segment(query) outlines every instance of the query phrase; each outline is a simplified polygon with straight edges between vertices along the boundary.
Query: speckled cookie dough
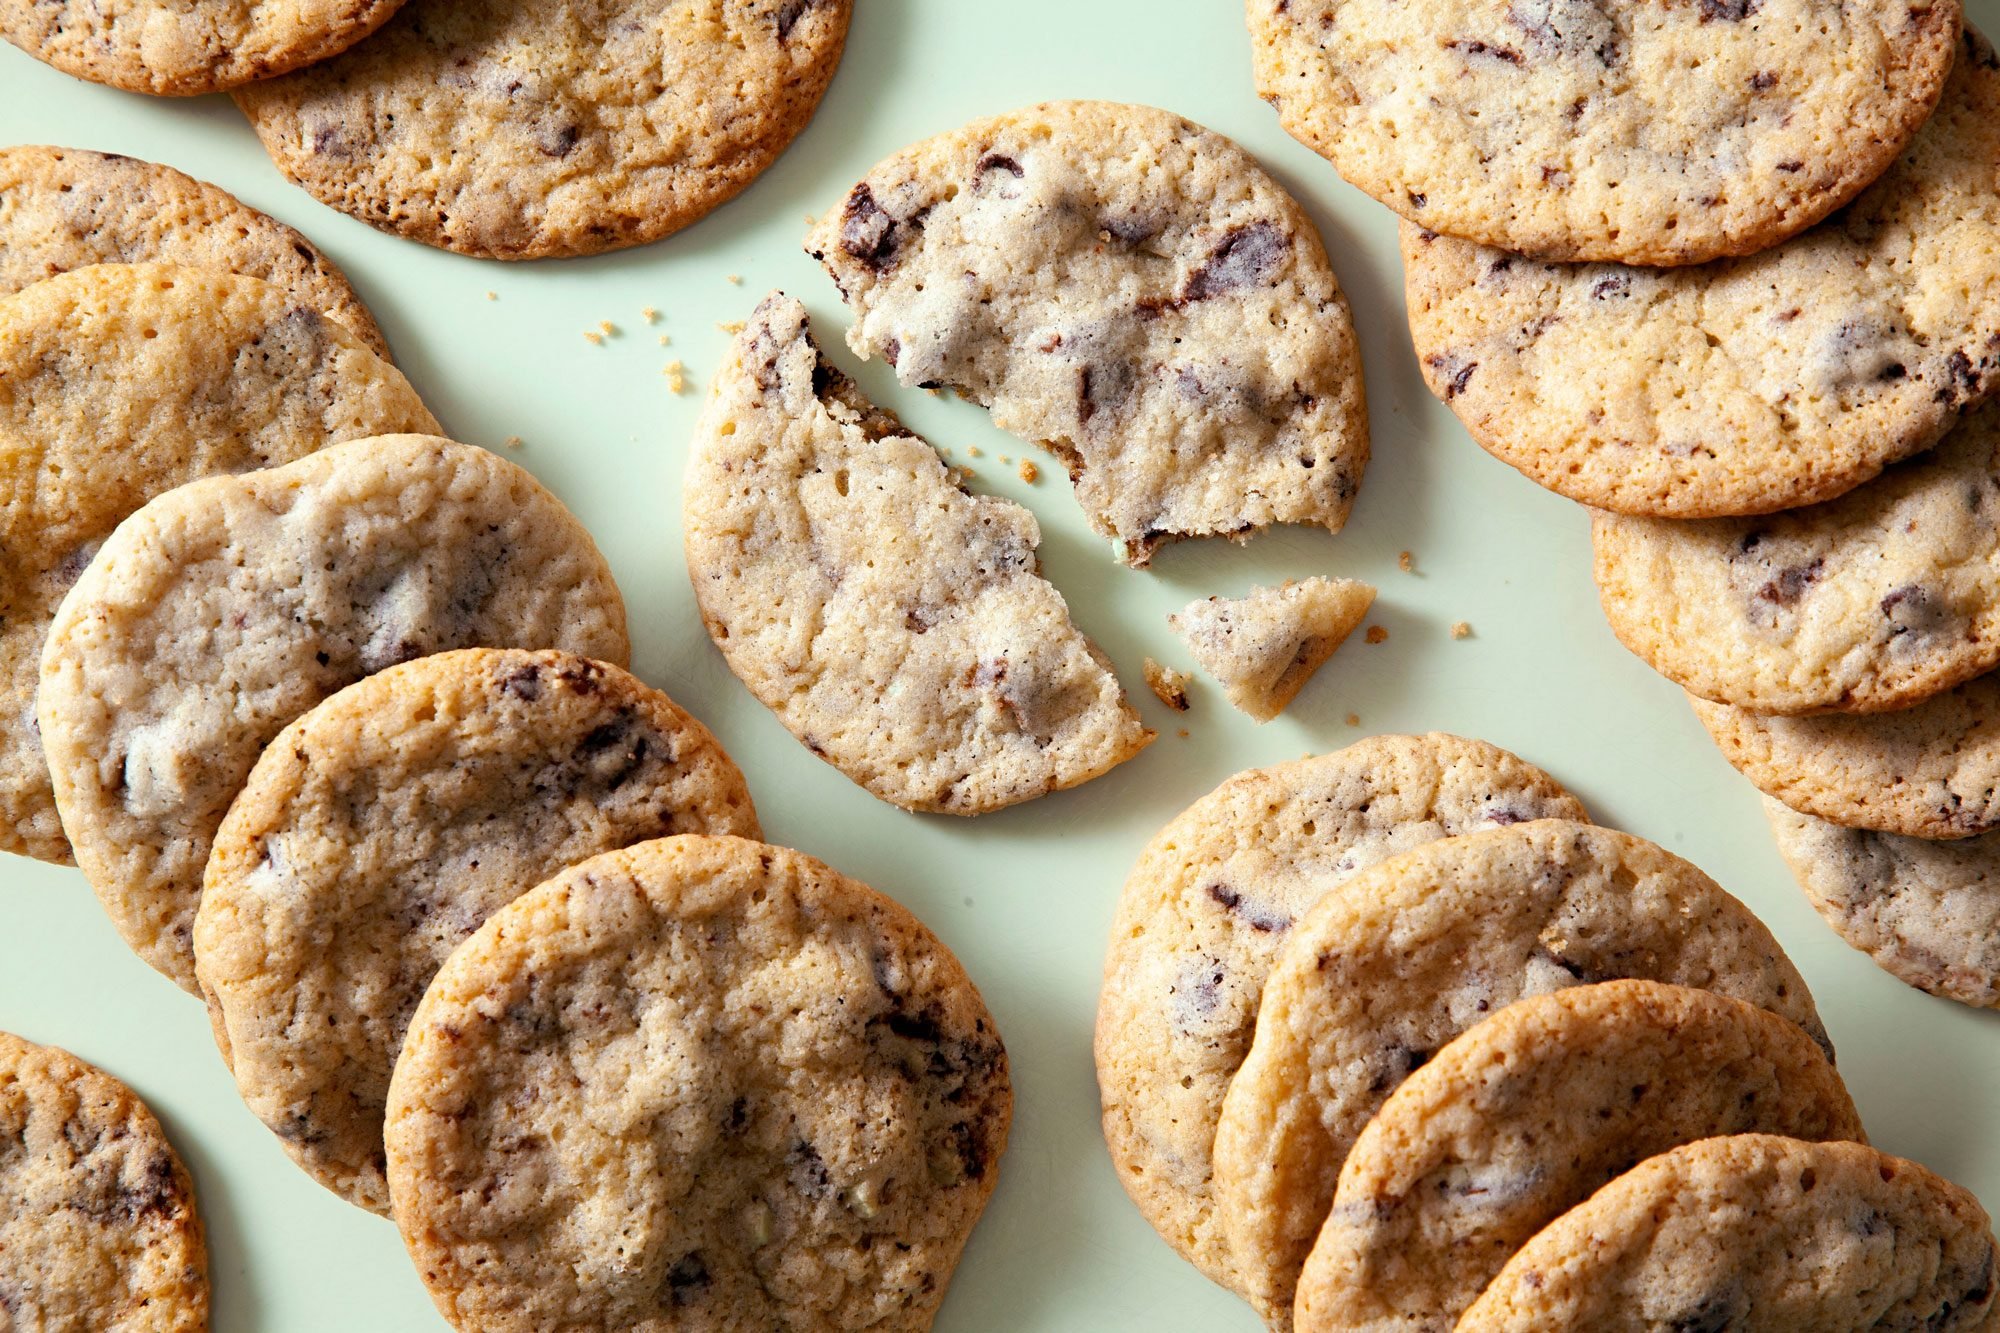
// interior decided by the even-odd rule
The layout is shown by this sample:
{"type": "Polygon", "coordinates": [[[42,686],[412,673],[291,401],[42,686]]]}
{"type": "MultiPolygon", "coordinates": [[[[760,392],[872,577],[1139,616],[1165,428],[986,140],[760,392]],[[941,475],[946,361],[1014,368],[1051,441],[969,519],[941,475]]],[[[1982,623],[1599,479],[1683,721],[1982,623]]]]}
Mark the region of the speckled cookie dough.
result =
{"type": "Polygon", "coordinates": [[[1767,928],[1698,868],[1639,837],[1569,821],[1546,820],[1442,839],[1373,866],[1329,893],[1292,929],[1263,993],[1254,1042],[1225,1099],[1215,1142],[1215,1195],[1233,1258],[1253,1303],[1273,1328],[1289,1327],[1298,1274],[1333,1203],[1341,1166],[1369,1119],[1409,1073],[1473,1024],[1523,997],[1616,978],[1635,977],[1708,989],[1778,1013],[1825,1045],[1827,1039],[1807,986],[1767,928]]]}
{"type": "Polygon", "coordinates": [[[1231,705],[1262,723],[1277,717],[1360,622],[1376,598],[1373,586],[1350,579],[1314,577],[1273,587],[1259,587],[1240,598],[1209,597],[1195,601],[1168,619],[1201,666],[1221,684],[1231,705]]]}
{"type": "Polygon", "coordinates": [[[1361,480],[1369,446],[1359,355],[1347,305],[1312,222],[1276,182],[1231,141],[1160,109],[1103,102],[1057,102],[978,121],[911,147],[881,163],[812,229],[806,248],[825,264],[856,316],[847,341],[861,356],[888,361],[904,385],[948,384],[989,408],[999,427],[1048,447],[1066,464],[1087,518],[1129,564],[1144,565],[1162,542],[1216,534],[1241,539],[1275,522],[1343,526],[1361,480]]]}
{"type": "Polygon", "coordinates": [[[1100,651],[1071,624],[1064,599],[1038,572],[1039,528],[1029,511],[1004,499],[963,491],[931,446],[906,431],[820,356],[801,304],[776,292],[760,304],[715,377],[690,461],[683,498],[688,564],[704,623],[734,672],[804,745],[877,797],[908,809],[962,815],[986,812],[1085,782],[1126,761],[1152,740],[1100,651]]]}
{"type": "Polygon", "coordinates": [[[38,1333],[207,1333],[209,1298],[203,1230],[195,1208],[192,1182],[152,1114],[125,1085],[63,1051],[0,1032],[0,1328],[38,1333]]]}
{"type": "Polygon", "coordinates": [[[1935,1333],[1984,1333],[1994,1327],[1995,1246],[1989,1220],[1971,1194],[1913,1163],[1855,1143],[1815,1143],[1755,1133],[1704,1140],[1646,1160],[1549,1225],[1516,1254],[1466,1314],[1462,1327],[1493,1333],[1669,1333],[1673,1330],[1755,1329],[1757,1333],[1824,1333],[1828,1330],[1926,1330],[1935,1333]]]}
{"type": "Polygon", "coordinates": [[[650,242],[688,225],[737,194],[772,163],[810,119],[839,64],[853,0],[412,0],[373,39],[336,59],[233,94],[280,171],[321,201],[385,231],[463,254],[502,260],[588,254],[650,242]]]}
{"type": "Polygon", "coordinates": [[[1545,818],[1586,819],[1582,806],[1541,770],[1486,742],[1437,734],[1376,736],[1331,754],[1238,774],[1176,817],[1147,845],[1125,886],[1113,926],[1096,1026],[1095,1051],[1105,1134],[1121,1181],[1141,1212],[1168,1243],[1211,1278],[1234,1289],[1240,1284],[1214,1204],[1211,1153],[1226,1088],[1249,1050],[1263,986],[1294,922],[1344,878],[1402,851],[1451,835],[1545,818]]]}
{"type": "Polygon", "coordinates": [[[1935,116],[1884,178],[1828,222],[1755,257],[1680,270],[1542,264],[1405,226],[1403,252],[1411,333],[1427,382],[1484,448],[1544,486],[1589,505],[1622,512],[1692,518],[1772,512],[1831,499],[1941,439],[1966,408],[1984,402],[2000,384],[2000,64],[1983,37],[1967,28],[1956,67],[1935,116]]]}
{"type": "Polygon", "coordinates": [[[431,655],[381,672],[331,696],[282,731],[264,751],[213,840],[194,929],[196,972],[218,1036],[247,1104],[313,1178],[356,1205],[388,1214],[382,1121],[392,1066],[424,988],[446,957],[494,911],[562,869],[598,853],[671,834],[760,835],[743,776],[705,727],[662,694],[616,668],[561,652],[471,649],[431,655]]]}
{"type": "Polygon", "coordinates": [[[417,1012],[391,1087],[387,1144],[397,1221],[439,1308],[458,1329],[497,1333],[537,1330],[817,1329],[929,1329],[962,1250],[995,1185],[1013,1106],[1006,1057],[991,1016],[957,959],[903,907],[799,853],[732,838],[676,837],[592,858],[502,909],[446,962],[417,1012]]]}
{"type": "Polygon", "coordinates": [[[1962,13],[1958,0],[1721,0],[1666,4],[1651,0],[1247,0],[1257,86],[1288,132],[1329,159],[1346,179],[1400,214],[1433,230],[1548,259],[1676,265],[1757,252],[1820,220],[1882,174],[1931,113],[1951,64],[1962,13]]]}
{"type": "Polygon", "coordinates": [[[150,498],[196,478],[290,462],[328,443],[387,432],[438,429],[404,376],[342,328],[276,285],[212,270],[149,264],[95,266],[61,275],[0,300],[0,849],[56,862],[70,861],[35,720],[37,665],[58,602],[117,524],[150,498]]]}
{"type": "Polygon", "coordinates": [[[1702,990],[1620,979],[1520,1000],[1454,1040],[1397,1088],[1362,1132],[1341,1173],[1336,1199],[1300,1279],[1294,1322],[1301,1333],[1335,1329],[1446,1333],[1512,1255],[1547,1224],[1640,1161],[1682,1144],[1717,1135],[1764,1131],[1804,1139],[1862,1140],[1862,1127],[1845,1087],[1818,1045],[1794,1024],[1750,1005],[1702,990]]]}
{"type": "Polygon", "coordinates": [[[213,836],[266,744],[288,723],[339,689],[384,668],[434,652],[473,645],[554,646],[621,666],[629,657],[623,604],[609,570],[583,526],[524,470],[485,451],[431,436],[395,435],[352,441],[267,471],[196,481],[157,497],[118,526],[61,602],[42,657],[38,717],[62,819],[80,865],[124,939],[146,962],[191,992],[196,989],[191,934],[213,836]]]}
{"type": "Polygon", "coordinates": [[[1876,713],[1907,709],[1982,674],[2000,663],[2000,405],[1978,409],[1934,452],[1901,465],[1852,493],[1819,506],[1765,517],[1682,522],[1598,513],[1593,521],[1595,575],[1603,609],[1617,637],[1644,661],[1697,696],[1767,714],[1876,713]]]}

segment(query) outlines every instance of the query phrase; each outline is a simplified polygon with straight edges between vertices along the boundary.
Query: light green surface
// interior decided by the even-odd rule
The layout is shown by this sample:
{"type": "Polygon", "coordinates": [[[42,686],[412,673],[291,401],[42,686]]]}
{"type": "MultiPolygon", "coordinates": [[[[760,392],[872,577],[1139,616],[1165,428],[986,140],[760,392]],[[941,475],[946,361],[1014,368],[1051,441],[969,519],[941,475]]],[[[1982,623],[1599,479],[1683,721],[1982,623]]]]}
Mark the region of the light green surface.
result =
{"type": "MultiPolygon", "coordinates": [[[[589,524],[619,575],[631,612],[637,670],[710,723],[745,769],[771,838],[803,848],[907,903],[959,953],[996,1012],[1013,1058],[1019,1110],[999,1189],[946,1302],[942,1329],[1254,1329],[1249,1311],[1176,1260],[1120,1191],[1098,1132],[1090,1037],[1105,936],[1122,879],[1146,839],[1180,809],[1239,768],[1333,748],[1375,731],[1445,729],[1490,738],[1551,769],[1604,820],[1654,839],[1704,866],[1766,919],[1811,981],[1875,1143],[1923,1161],[2000,1205],[2000,1148],[1990,1127],[2000,1091],[1996,1020],[1905,988],[1842,945],[1807,907],[1773,849],[1753,792],[1714,752],[1675,689],[1625,653],[1602,623],[1590,583],[1585,515],[1486,457],[1422,387],[1404,330],[1392,218],[1283,133],[1250,88],[1248,42],[1235,0],[861,0],[845,64],[814,124],[746,195],[675,238],[607,258],[510,267],[458,258],[370,232],[283,183],[227,100],[154,101],[74,82],[0,46],[0,142],[55,142],[124,152],[175,164],[302,228],[346,268],[446,429],[471,442],[527,441],[517,454],[589,524]],[[835,360],[854,371],[832,285],[798,249],[807,214],[829,209],[871,163],[914,139],[1017,104],[1075,95],[1156,102],[1236,138],[1298,195],[1316,219],[1356,312],[1366,366],[1376,452],[1349,529],[1338,537],[1298,530],[1167,548],[1148,574],[1119,569],[1081,521],[1057,468],[996,431],[976,407],[897,388],[878,363],[857,367],[862,386],[978,472],[976,484],[1025,501],[1043,521],[1045,566],[1164,736],[1136,761],[1085,788],[972,822],[906,815],[876,802],[799,747],[726,672],[694,615],[679,541],[679,489],[687,438],[730,321],[776,285],[805,299],[835,360]],[[1205,681],[1184,720],[1157,706],[1139,680],[1143,655],[1188,666],[1163,617],[1194,596],[1323,571],[1375,582],[1386,644],[1347,644],[1282,719],[1261,728],[1232,713],[1205,681]],[[659,372],[669,357],[687,362],[690,392],[671,397],[659,372]],[[1024,485],[997,455],[1041,459],[1041,484],[1024,485]],[[606,319],[620,331],[599,348],[581,336],[606,319]]],[[[218,1330],[439,1329],[392,1227],[343,1204],[298,1173],[235,1096],[198,1005],[125,952],[78,875],[0,856],[0,1027],[68,1047],[131,1082],[161,1115],[195,1173],[211,1240],[218,1330]]],[[[2000,0],[1976,0],[1974,11],[2000,19],[2000,0]]]]}

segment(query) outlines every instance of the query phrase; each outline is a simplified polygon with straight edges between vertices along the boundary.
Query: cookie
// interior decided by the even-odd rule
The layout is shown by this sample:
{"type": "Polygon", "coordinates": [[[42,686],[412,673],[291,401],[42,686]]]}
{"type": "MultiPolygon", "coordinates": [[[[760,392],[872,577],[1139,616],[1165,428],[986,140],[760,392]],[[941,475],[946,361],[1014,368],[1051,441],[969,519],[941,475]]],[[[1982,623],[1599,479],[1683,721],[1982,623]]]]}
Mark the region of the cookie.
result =
{"type": "Polygon", "coordinates": [[[1930,116],[1950,69],[1962,11],[1956,0],[1727,0],[1665,5],[1637,0],[1479,0],[1413,5],[1370,0],[1248,0],[1256,84],[1287,132],[1331,161],[1344,178],[1406,218],[1436,231],[1547,259],[1681,265],[1764,250],[1823,218],[1881,175],[1930,116]]]}
{"type": "Polygon", "coordinates": [[[1350,877],[1294,926],[1264,989],[1253,1044],[1224,1101],[1215,1141],[1215,1199],[1246,1295],[1274,1328],[1289,1325],[1298,1274],[1330,1209],[1343,1162],[1369,1120],[1406,1076],[1463,1031],[1516,1000],[1580,984],[1631,977],[1705,988],[1777,1013],[1828,1043],[1807,986],[1769,931],[1751,912],[1692,864],[1632,835],[1561,820],[1546,820],[1447,838],[1412,850],[1350,877]]]}
{"type": "Polygon", "coordinates": [[[76,268],[101,263],[169,262],[257,277],[283,288],[295,302],[325,314],[386,360],[390,354],[381,332],[339,269],[298,231],[246,205],[219,188],[158,163],[81,149],[21,144],[0,149],[0,296],[76,268]]]}
{"type": "Polygon", "coordinates": [[[1516,1254],[1466,1314],[1462,1326],[1501,1333],[1642,1333],[1649,1330],[1754,1329],[1761,1333],[1815,1333],[1835,1329],[1919,1329],[1963,1333],[1993,1328],[1995,1245],[1988,1218],[1971,1194],[1913,1163],[1856,1143],[1810,1142],[1770,1135],[1750,1134],[1702,1140],[1643,1162],[1546,1227],[1516,1254]]]}
{"type": "Polygon", "coordinates": [[[1843,212],[1787,243],[1752,257],[1679,270],[1544,264],[1405,226],[1402,245],[1411,333],[1427,382],[1484,448],[1544,486],[1592,506],[1627,513],[1693,518],[1772,512],[1831,499],[1941,439],[1965,408],[1986,401],[2000,380],[2000,61],[1983,37],[1968,27],[1939,109],[1893,168],[1843,212]]]}
{"type": "Polygon", "coordinates": [[[1375,588],[1357,580],[1315,577],[1271,587],[1254,588],[1243,597],[1230,599],[1212,596],[1193,602],[1168,620],[1203,668],[1222,685],[1231,705],[1262,723],[1276,717],[1359,624],[1374,601],[1375,588]]]}
{"type": "Polygon", "coordinates": [[[177,265],[96,265],[49,279],[0,301],[0,644],[0,849],[65,863],[71,856],[57,813],[34,716],[37,666],[50,621],[65,592],[117,524],[151,497],[194,479],[290,462],[332,441],[438,426],[403,376],[346,330],[288,291],[256,279],[177,265]]]}
{"type": "Polygon", "coordinates": [[[1339,531],[1353,503],[1370,448],[1358,351],[1346,302],[1310,218],[1250,156],[1224,137],[1156,108],[1101,102],[1056,102],[976,122],[908,148],[880,164],[812,229],[806,249],[824,263],[856,317],[847,341],[861,356],[888,361],[904,385],[947,384],[989,408],[999,427],[1051,449],[1067,466],[1088,520],[1133,565],[1144,565],[1164,541],[1219,534],[1240,540],[1273,523],[1308,523],[1339,531]]]}
{"type": "Polygon", "coordinates": [[[1402,851],[1440,838],[1548,817],[1584,820],[1583,807],[1546,774],[1487,742],[1435,734],[1376,736],[1330,754],[1238,774],[1180,814],[1149,842],[1124,887],[1113,925],[1096,1025],[1095,1054],[1106,1138],[1121,1181],[1141,1212],[1174,1249],[1219,1283],[1239,1285],[1213,1198],[1211,1151],[1227,1085],[1250,1049],[1261,993],[1293,924],[1340,881],[1402,851]]]}
{"type": "Polygon", "coordinates": [[[117,527],[61,602],[42,654],[38,717],[60,814],[79,863],[123,938],[146,962],[188,990],[196,990],[191,934],[213,836],[266,744],[289,722],[341,688],[384,668],[434,652],[472,645],[553,646],[622,666],[629,654],[623,604],[608,568],[583,527],[524,470],[485,451],[431,436],[394,435],[349,442],[268,471],[196,481],[156,497],[117,527]]]}
{"type": "Polygon", "coordinates": [[[906,809],[964,815],[983,813],[1085,782],[1132,757],[1151,740],[1101,652],[1071,623],[1063,597],[1038,575],[1039,528],[1029,511],[1004,499],[967,493],[929,445],[906,431],[820,356],[801,304],[776,292],[759,305],[714,378],[687,472],[684,501],[687,560],[703,622],[733,671],[804,745],[875,796],[906,809]]]}
{"type": "Polygon", "coordinates": [[[1907,709],[2000,665],[2000,405],[1974,411],[1938,450],[1902,465],[1837,501],[1768,517],[1679,522],[1599,513],[1593,520],[1596,580],[1603,609],[1618,639],[1651,666],[1697,696],[1763,713],[1793,715],[1830,711],[1874,713],[1907,709]]]}
{"type": "Polygon", "coordinates": [[[1299,1330],[1352,1329],[1448,1330],[1511,1256],[1548,1223],[1645,1158],[1700,1138],[1755,1131],[1808,1139],[1863,1139],[1861,1124],[1841,1080],[1819,1047],[1798,1026],[1748,1004],[1705,991],[1637,979],[1581,986],[1519,1001],[1456,1038],[1393,1092],[1362,1133],[1342,1169],[1335,1201],[1300,1279],[1294,1319],[1299,1330]]]}
{"type": "Polygon", "coordinates": [[[1933,994],[1975,1007],[2000,1008],[2000,831],[1946,842],[1840,827],[1767,798],[1763,801],[1780,851],[1814,907],[1847,942],[1904,982],[1933,994]]]}
{"type": "Polygon", "coordinates": [[[195,971],[245,1102],[313,1178],[356,1205],[388,1215],[382,1124],[392,1065],[424,988],[448,954],[493,912],[563,868],[601,852],[677,833],[760,834],[743,776],[706,728],[667,698],[621,670],[562,652],[472,649],[437,654],[382,671],[335,694],[292,723],[265,749],[213,840],[194,928],[195,971]]]}
{"type": "Polygon", "coordinates": [[[1191,704],[1187,691],[1192,681],[1190,673],[1162,665],[1150,656],[1143,660],[1143,674],[1149,688],[1162,703],[1177,712],[1187,712],[1191,704]]]}
{"type": "Polygon", "coordinates": [[[995,1184],[1013,1105],[1006,1057],[991,1016],[957,959],[903,907],[799,853],[733,838],[686,836],[655,841],[586,860],[499,911],[445,963],[417,1011],[391,1086],[387,1146],[396,1219],[441,1312],[465,1330],[756,1328],[927,1330],[966,1242],[995,1184]]]}
{"type": "Polygon", "coordinates": [[[204,1237],[189,1176],[154,1117],[127,1086],[63,1051],[0,1032],[0,1297],[0,1320],[8,1329],[119,1333],[207,1333],[209,1297],[204,1237]]]}
{"type": "Polygon", "coordinates": [[[853,0],[676,0],[663,5],[621,0],[411,0],[373,39],[349,52],[287,77],[236,90],[235,99],[280,171],[322,202],[387,232],[463,254],[504,260],[588,254],[650,242],[688,225],[737,194],[772,163],[810,119],[840,60],[853,0]]]}

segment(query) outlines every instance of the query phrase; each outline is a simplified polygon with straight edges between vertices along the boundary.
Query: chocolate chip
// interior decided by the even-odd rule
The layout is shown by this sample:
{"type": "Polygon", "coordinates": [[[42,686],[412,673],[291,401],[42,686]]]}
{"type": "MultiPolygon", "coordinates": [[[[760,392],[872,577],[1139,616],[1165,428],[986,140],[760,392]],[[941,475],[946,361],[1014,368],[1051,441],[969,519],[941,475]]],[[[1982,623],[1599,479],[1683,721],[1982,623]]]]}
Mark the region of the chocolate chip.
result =
{"type": "Polygon", "coordinates": [[[1725,1333],[1742,1325],[1738,1322],[1746,1316],[1744,1293],[1740,1288],[1732,1284],[1708,1295],[1692,1308],[1667,1319],[1665,1327],[1673,1333],[1725,1333]]]}
{"type": "Polygon", "coordinates": [[[1780,606],[1788,606],[1796,603],[1803,594],[1818,578],[1824,564],[1824,557],[1818,557],[1807,563],[1785,567],[1757,590],[1756,598],[1780,606]]]}
{"type": "Polygon", "coordinates": [[[864,182],[854,188],[846,203],[841,226],[841,246],[845,252],[871,269],[878,272],[893,265],[900,243],[898,221],[879,206],[869,185],[864,182]]]}
{"type": "Polygon", "coordinates": [[[1434,353],[1425,358],[1427,364],[1443,381],[1445,401],[1449,401],[1464,392],[1478,366],[1478,361],[1470,361],[1457,354],[1449,353],[1434,353]]]}
{"type": "Polygon", "coordinates": [[[1007,172],[1017,179],[1024,178],[1025,172],[1019,162],[1011,156],[995,152],[986,154],[977,162],[975,169],[975,179],[996,171],[1007,172]]]}
{"type": "Polygon", "coordinates": [[[502,692],[517,699],[531,702],[540,698],[542,691],[541,677],[543,672],[539,665],[529,664],[514,671],[499,683],[502,692]]]}
{"type": "Polygon", "coordinates": [[[1700,21],[1704,23],[1715,21],[1740,22],[1746,19],[1760,7],[1762,0],[1700,0],[1700,21]]]}
{"type": "Polygon", "coordinates": [[[776,13],[776,28],[778,37],[781,43],[788,42],[793,30],[801,19],[813,6],[816,0],[785,0],[776,13]]]}
{"type": "Polygon", "coordinates": [[[670,1303],[677,1306],[690,1302],[711,1283],[710,1273],[699,1251],[685,1255],[673,1265],[666,1275],[666,1288],[670,1303]]]}
{"type": "Polygon", "coordinates": [[[1422,210],[1427,204],[1427,194],[1411,191],[1406,195],[1412,208],[1422,210]]]}
{"type": "Polygon", "coordinates": [[[1750,76],[1749,83],[1752,89],[1756,91],[1767,91],[1778,83],[1779,79],[1777,73],[1766,71],[1757,71],[1750,76]]]}
{"type": "Polygon", "coordinates": [[[1447,49],[1458,51],[1471,56],[1486,56],[1518,66],[1524,63],[1524,58],[1521,52],[1508,47],[1491,44],[1480,40],[1455,40],[1445,43],[1447,49]]]}
{"type": "Polygon", "coordinates": [[[537,146],[541,152],[550,157],[561,158],[567,157],[575,148],[580,139],[581,131],[577,126],[571,124],[562,126],[551,132],[545,132],[537,138],[537,146]]]}
{"type": "Polygon", "coordinates": [[[1949,382],[1936,390],[1933,395],[1934,400],[1941,403],[1965,402],[1978,393],[1984,376],[1963,349],[1954,349],[1946,359],[1945,367],[1949,382]]]}
{"type": "Polygon", "coordinates": [[[1231,229],[1203,263],[1189,277],[1178,300],[1183,304],[1197,302],[1250,286],[1267,278],[1280,264],[1291,243],[1289,236],[1273,223],[1259,222],[1231,229]]]}
{"type": "Polygon", "coordinates": [[[1254,901],[1247,902],[1240,892],[1224,884],[1214,883],[1207,887],[1208,896],[1228,911],[1237,916],[1258,933],[1284,932],[1292,923],[1291,917],[1254,901]]]}

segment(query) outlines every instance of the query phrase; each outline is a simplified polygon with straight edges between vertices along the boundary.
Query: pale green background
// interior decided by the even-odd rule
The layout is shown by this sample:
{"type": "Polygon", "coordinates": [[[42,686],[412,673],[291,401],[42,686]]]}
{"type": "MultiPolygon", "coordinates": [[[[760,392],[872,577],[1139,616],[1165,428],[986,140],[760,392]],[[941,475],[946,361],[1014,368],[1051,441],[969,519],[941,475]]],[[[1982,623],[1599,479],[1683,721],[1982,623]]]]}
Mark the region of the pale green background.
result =
{"type": "MultiPolygon", "coordinates": [[[[1553,770],[1605,820],[1657,840],[1702,865],[1765,917],[1810,979],[1873,1138],[2000,1201],[2000,1154],[1987,1123],[2000,1094],[1995,1019],[1907,989],[1842,945],[1802,900],[1772,847],[1753,790],[1717,757],[1678,693],[1616,644],[1595,606],[1584,514],[1483,455],[1423,388],[1407,341],[1391,217],[1282,132],[1250,87],[1248,41],[1235,0],[861,0],[845,63],[815,123],[746,195],[675,238],[607,258],[512,267],[457,258],[369,231],[284,184],[227,100],[155,101],[74,82],[0,46],[0,142],[41,141],[115,150],[173,163],[301,227],[344,266],[384,326],[403,366],[453,433],[487,446],[521,435],[519,458],[562,496],[598,536],[630,603],[637,669],[710,723],[745,769],[769,832],[906,902],[958,952],[995,1010],[1012,1055],[1019,1108],[997,1195],[967,1254],[940,1321],[943,1328],[1254,1329],[1248,1310],[1174,1258],[1122,1195],[1099,1136],[1089,1041],[1106,932],[1121,880],[1146,839],[1173,814],[1234,771],[1387,731],[1445,729],[1489,738],[1553,770]],[[897,389],[878,363],[858,367],[861,384],[960,460],[977,444],[977,486],[1023,500],[1042,519],[1046,568],[1164,734],[1141,758],[1085,788],[972,822],[908,815],[878,803],[806,753],[725,671],[693,613],[678,531],[680,475],[701,392],[726,340],[716,328],[780,285],[808,302],[837,361],[852,370],[833,286],[799,250],[806,215],[830,208],[870,164],[910,141],[978,116],[1057,96],[1163,104],[1231,136],[1255,153],[1311,210],[1353,305],[1365,356],[1375,452],[1351,525],[1338,538],[1304,530],[1167,548],[1150,574],[1122,570],[1087,532],[1056,468],[1028,487],[995,457],[1028,453],[970,405],[897,389]],[[1160,709],[1139,683],[1142,656],[1187,664],[1162,617],[1193,596],[1324,571],[1374,581],[1387,643],[1349,642],[1281,720],[1258,728],[1202,683],[1185,720],[1160,709]],[[670,356],[688,363],[690,392],[671,397],[659,372],[670,356]],[[621,330],[601,348],[581,336],[605,319],[621,330]],[[638,318],[646,304],[665,312],[656,330],[638,318]]],[[[0,1027],[68,1047],[131,1082],[161,1115],[196,1175],[212,1248],[217,1328],[225,1332],[441,1328],[390,1226],[343,1204],[301,1175],[235,1097],[197,1004],[125,952],[78,874],[0,857],[0,1027]]]]}

